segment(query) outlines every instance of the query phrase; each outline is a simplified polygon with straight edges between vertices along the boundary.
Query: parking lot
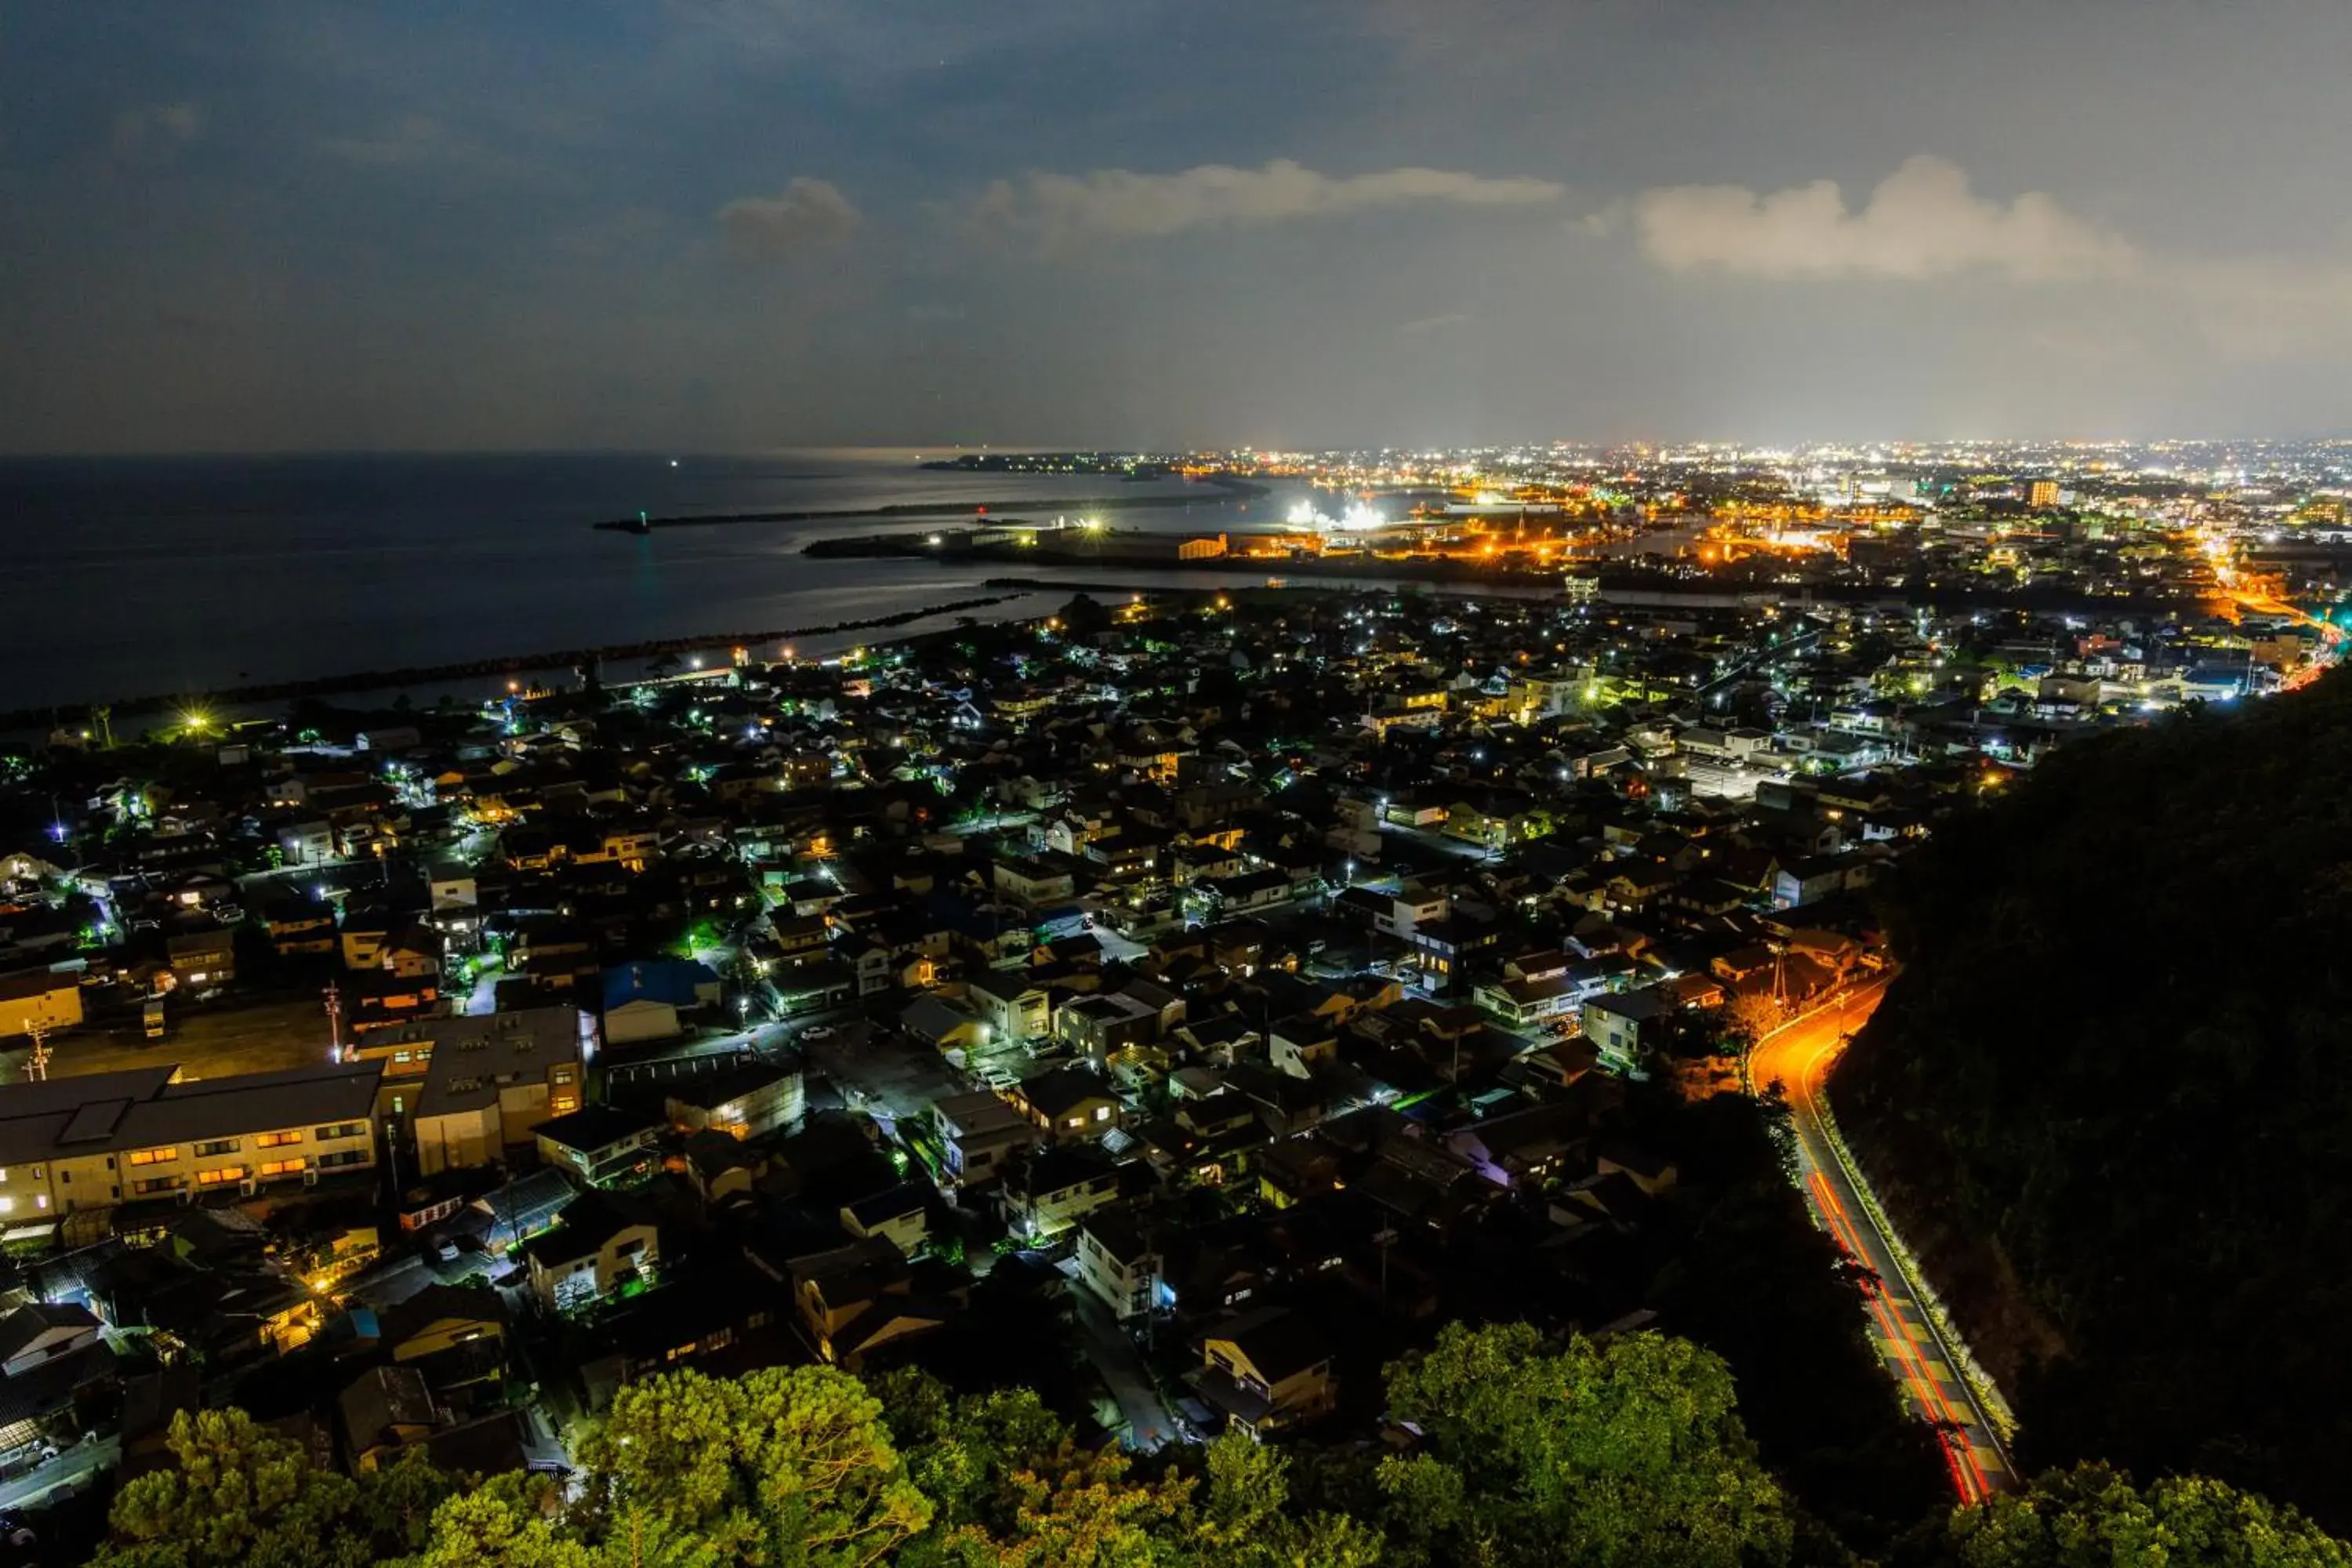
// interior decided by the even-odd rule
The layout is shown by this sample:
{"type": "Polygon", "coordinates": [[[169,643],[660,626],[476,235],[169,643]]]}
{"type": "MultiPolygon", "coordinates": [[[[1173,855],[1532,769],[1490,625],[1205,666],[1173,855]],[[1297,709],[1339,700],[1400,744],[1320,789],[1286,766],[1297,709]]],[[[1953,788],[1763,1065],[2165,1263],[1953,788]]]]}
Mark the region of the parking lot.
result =
{"type": "Polygon", "coordinates": [[[798,1032],[796,1043],[810,1068],[832,1080],[853,1109],[866,1110],[895,1138],[895,1122],[921,1116],[938,1099],[966,1090],[969,1087],[939,1053],[864,1019],[854,1017],[814,1026],[832,1030],[823,1038],[813,1038],[806,1028],[798,1032]]]}
{"type": "MultiPolygon", "coordinates": [[[[51,1036],[49,1076],[65,1077],[167,1065],[180,1066],[189,1078],[214,1078],[232,1074],[270,1071],[323,1064],[330,1059],[331,1034],[321,998],[314,996],[175,1006],[168,1033],[162,1039],[147,1039],[137,1011],[110,1016],[102,1025],[86,1024],[51,1036]]],[[[28,1049],[19,1040],[0,1054],[0,1083],[24,1080],[28,1049]]]]}

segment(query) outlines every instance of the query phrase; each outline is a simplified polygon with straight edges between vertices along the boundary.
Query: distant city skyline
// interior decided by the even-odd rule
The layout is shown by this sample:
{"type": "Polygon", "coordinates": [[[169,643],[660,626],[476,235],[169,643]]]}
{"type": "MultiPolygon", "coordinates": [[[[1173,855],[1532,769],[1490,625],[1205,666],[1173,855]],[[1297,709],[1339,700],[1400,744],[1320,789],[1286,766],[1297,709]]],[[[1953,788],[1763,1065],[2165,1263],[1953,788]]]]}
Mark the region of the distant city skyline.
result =
{"type": "Polygon", "coordinates": [[[1223,0],[845,6],[794,0],[647,6],[597,0],[551,11],[322,5],[216,13],[132,2],[97,12],[0,0],[0,189],[18,241],[0,252],[0,452],[419,450],[746,452],[824,446],[1301,449],[1529,441],[2309,437],[2352,430],[2352,258],[2339,199],[2352,136],[2332,76],[2352,47],[2352,12],[2283,4],[2224,11],[2174,2],[1895,7],[1843,0],[1748,5],[1308,0],[1278,9],[1223,0]]]}

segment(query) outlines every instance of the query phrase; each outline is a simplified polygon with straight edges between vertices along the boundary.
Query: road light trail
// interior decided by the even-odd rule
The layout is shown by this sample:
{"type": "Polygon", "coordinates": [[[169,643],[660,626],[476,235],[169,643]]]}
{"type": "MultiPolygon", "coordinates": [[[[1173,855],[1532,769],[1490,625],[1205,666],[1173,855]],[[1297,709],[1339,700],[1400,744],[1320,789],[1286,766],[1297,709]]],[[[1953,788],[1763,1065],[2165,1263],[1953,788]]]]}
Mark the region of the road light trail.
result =
{"type": "Polygon", "coordinates": [[[1874,1206],[1862,1198],[1863,1177],[1843,1159],[1825,1125],[1821,1090],[1851,1031],[1867,1018],[1884,995],[1885,981],[1861,984],[1763,1037],[1749,1057],[1749,1080],[1759,1090],[1779,1083],[1785,1094],[1798,1143],[1800,1185],[1821,1224],[1847,1255],[1866,1270],[1865,1306],[1880,1340],[1881,1353],[1907,1402],[1936,1431],[1958,1498],[1970,1504],[2015,1485],[2017,1478],[1995,1416],[1959,1369],[1962,1362],[1924,1305],[1928,1296],[1874,1206]]]}

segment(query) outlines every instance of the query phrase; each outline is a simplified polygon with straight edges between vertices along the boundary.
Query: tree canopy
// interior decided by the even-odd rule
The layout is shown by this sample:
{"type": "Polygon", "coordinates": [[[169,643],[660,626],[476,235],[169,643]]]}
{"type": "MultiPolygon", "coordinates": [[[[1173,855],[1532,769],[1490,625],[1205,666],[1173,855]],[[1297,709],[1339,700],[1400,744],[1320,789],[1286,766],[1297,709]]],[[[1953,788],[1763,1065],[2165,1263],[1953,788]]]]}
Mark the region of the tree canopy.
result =
{"type": "MultiPolygon", "coordinates": [[[[298,1448],[232,1410],[180,1417],[172,1433],[173,1465],[122,1488],[99,1568],[1737,1568],[1851,1560],[1832,1536],[1804,1520],[1757,1459],[1738,1416],[1730,1372],[1710,1351],[1664,1334],[1551,1341],[1527,1326],[1452,1327],[1430,1351],[1391,1366],[1387,1390],[1403,1445],[1262,1446],[1241,1434],[1141,1457],[1087,1446],[1029,1390],[958,1396],[927,1373],[895,1372],[869,1385],[829,1367],[779,1368],[729,1381],[680,1371],[628,1386],[572,1443],[580,1473],[568,1483],[525,1473],[457,1479],[409,1459],[352,1479],[315,1468],[298,1448]]],[[[2352,1553],[2294,1512],[2206,1479],[2167,1479],[2142,1491],[2111,1471],[2089,1468],[2044,1478],[2030,1493],[1926,1522],[1904,1542],[1898,1568],[2352,1567],[2352,1553]]]]}

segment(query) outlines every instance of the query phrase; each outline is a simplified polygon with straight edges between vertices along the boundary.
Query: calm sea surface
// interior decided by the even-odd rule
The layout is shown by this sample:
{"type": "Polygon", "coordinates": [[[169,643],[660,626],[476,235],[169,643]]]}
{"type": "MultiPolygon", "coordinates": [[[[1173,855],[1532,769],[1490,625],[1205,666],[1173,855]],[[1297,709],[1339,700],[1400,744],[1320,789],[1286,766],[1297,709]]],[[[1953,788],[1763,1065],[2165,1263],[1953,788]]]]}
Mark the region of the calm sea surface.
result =
{"type": "MultiPolygon", "coordinates": [[[[1120,525],[1187,531],[1252,526],[1282,515],[1283,497],[1268,496],[1241,510],[1203,487],[1128,485],[1097,476],[968,475],[921,470],[913,450],[788,451],[759,458],[645,456],[384,457],[0,460],[0,540],[6,560],[0,710],[100,700],[695,634],[783,629],[884,615],[978,594],[982,572],[907,562],[810,560],[798,551],[815,536],[940,526],[938,521],[741,524],[634,535],[592,531],[590,522],[646,510],[656,515],[961,503],[1190,491],[1190,507],[1125,513],[1120,525]]],[[[1095,575],[1146,584],[1161,574],[1107,568],[1095,575]]],[[[1084,571],[1032,574],[1084,581],[1084,571]]],[[[1028,603],[998,612],[1043,613],[1028,603]]]]}

